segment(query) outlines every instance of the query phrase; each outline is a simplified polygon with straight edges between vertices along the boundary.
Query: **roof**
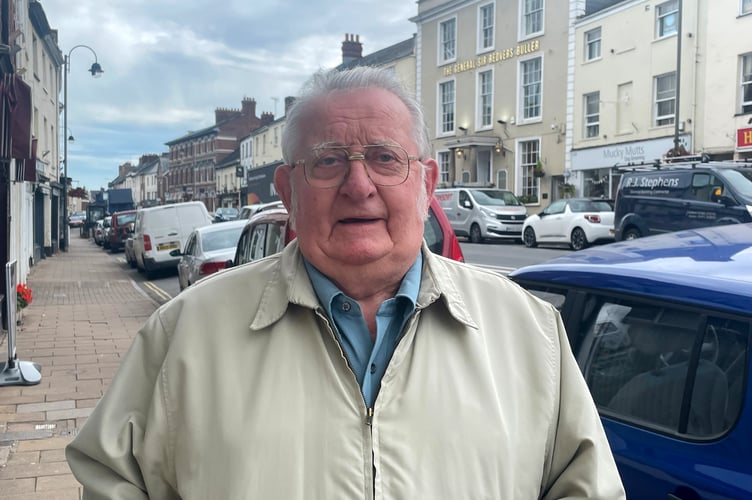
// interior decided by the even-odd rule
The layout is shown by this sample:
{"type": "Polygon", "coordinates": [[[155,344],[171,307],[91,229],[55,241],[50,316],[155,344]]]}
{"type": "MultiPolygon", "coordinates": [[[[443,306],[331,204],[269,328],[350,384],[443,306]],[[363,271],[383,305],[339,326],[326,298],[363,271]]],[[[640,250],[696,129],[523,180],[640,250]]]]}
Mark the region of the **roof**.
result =
{"type": "Polygon", "coordinates": [[[589,15],[594,13],[605,9],[619,3],[620,3],[626,0],[587,0],[586,4],[586,8],[585,15],[589,15]]]}
{"type": "Polygon", "coordinates": [[[586,287],[625,293],[636,292],[642,295],[669,300],[682,300],[715,308],[750,314],[752,299],[752,223],[702,228],[682,231],[604,245],[576,252],[539,264],[523,267],[509,274],[512,278],[570,286],[586,287]]]}
{"type": "Polygon", "coordinates": [[[383,66],[413,54],[415,45],[415,35],[413,37],[380,50],[357,59],[343,63],[335,68],[339,71],[361,66],[383,66]]]}
{"type": "Polygon", "coordinates": [[[218,123],[202,129],[195,131],[191,131],[184,135],[177,138],[164,143],[165,145],[170,146],[191,139],[200,137],[214,133],[219,131],[218,123]]]}

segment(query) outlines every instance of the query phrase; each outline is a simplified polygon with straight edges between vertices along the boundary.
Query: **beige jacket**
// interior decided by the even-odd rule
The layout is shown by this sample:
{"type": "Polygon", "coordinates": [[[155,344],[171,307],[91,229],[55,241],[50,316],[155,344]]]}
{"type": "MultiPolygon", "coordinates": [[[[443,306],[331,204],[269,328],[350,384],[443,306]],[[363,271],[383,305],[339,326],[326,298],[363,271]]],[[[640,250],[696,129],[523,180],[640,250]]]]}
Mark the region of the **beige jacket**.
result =
{"type": "Polygon", "coordinates": [[[212,276],[195,285],[159,309],[142,328],[103,399],[66,452],[71,469],[84,486],[84,499],[255,499],[262,500],[445,499],[624,498],[620,480],[592,400],[566,342],[565,332],[557,312],[500,275],[438,257],[424,249],[424,267],[416,314],[410,320],[383,378],[372,416],[368,414],[356,380],[322,310],[305,270],[296,241],[280,254],[212,276]]]}

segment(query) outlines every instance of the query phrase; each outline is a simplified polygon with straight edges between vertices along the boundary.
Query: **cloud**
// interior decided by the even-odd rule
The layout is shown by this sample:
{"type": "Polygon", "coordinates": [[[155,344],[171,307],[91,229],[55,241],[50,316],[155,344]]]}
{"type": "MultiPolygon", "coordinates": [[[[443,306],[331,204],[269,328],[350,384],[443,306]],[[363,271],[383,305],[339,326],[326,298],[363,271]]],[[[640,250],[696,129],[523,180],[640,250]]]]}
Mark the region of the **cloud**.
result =
{"type": "Polygon", "coordinates": [[[218,3],[211,0],[77,0],[41,0],[49,25],[58,31],[58,41],[63,54],[70,54],[70,72],[68,76],[68,125],[77,142],[69,148],[69,164],[80,185],[100,185],[106,172],[115,179],[119,163],[136,160],[143,154],[167,151],[165,143],[193,130],[212,125],[216,107],[239,108],[244,96],[257,99],[257,112],[281,113],[285,97],[296,93],[305,80],[316,70],[335,66],[341,62],[341,44],[346,33],[359,34],[366,55],[408,38],[415,32],[415,25],[407,20],[418,12],[415,2],[400,0],[337,0],[228,0],[218,3]],[[93,79],[87,71],[95,56],[85,47],[71,48],[81,44],[91,47],[104,71],[101,78],[93,79]]]}

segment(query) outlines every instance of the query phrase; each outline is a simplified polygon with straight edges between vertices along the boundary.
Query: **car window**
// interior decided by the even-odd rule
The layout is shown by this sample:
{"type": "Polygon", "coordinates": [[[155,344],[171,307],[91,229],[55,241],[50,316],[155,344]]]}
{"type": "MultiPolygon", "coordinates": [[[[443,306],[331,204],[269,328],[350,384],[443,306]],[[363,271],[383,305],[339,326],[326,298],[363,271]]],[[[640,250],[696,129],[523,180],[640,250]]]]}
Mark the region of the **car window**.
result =
{"type": "Polygon", "coordinates": [[[266,224],[258,224],[252,229],[251,243],[249,246],[248,260],[250,261],[265,257],[265,244],[266,224]]]}
{"type": "MultiPolygon", "coordinates": [[[[545,209],[544,208],[544,213],[549,214],[549,215],[554,214],[563,213],[565,209],[567,204],[567,200],[558,200],[545,209]]],[[[574,208],[571,209],[574,211],[574,208]]]]}
{"type": "Polygon", "coordinates": [[[205,233],[202,240],[202,245],[204,252],[220,250],[222,249],[235,248],[238,242],[242,226],[237,226],[217,231],[213,231],[205,233]]]}
{"type": "Polygon", "coordinates": [[[284,245],[282,235],[282,226],[279,224],[269,224],[267,227],[266,238],[265,255],[271,255],[281,251],[284,245]]]}
{"type": "Polygon", "coordinates": [[[135,221],[136,217],[136,213],[130,213],[126,214],[120,214],[115,217],[115,222],[117,226],[125,226],[125,225],[135,221]]]}
{"type": "Polygon", "coordinates": [[[604,415],[667,433],[686,435],[696,438],[713,438],[729,430],[738,418],[744,391],[745,362],[749,337],[749,322],[713,316],[707,317],[699,312],[680,309],[667,305],[609,300],[599,301],[592,309],[591,320],[586,323],[582,343],[577,356],[596,404],[604,415]]]}
{"type": "Polygon", "coordinates": [[[196,244],[196,233],[191,233],[186,243],[184,252],[183,253],[187,255],[193,255],[196,244]]]}

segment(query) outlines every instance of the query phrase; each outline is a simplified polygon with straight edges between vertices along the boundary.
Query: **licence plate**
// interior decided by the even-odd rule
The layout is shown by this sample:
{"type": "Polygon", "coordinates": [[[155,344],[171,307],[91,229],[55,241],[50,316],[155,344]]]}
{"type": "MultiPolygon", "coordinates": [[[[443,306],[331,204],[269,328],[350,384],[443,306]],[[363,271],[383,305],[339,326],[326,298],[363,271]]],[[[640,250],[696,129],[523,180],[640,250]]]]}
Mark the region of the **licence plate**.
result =
{"type": "Polygon", "coordinates": [[[176,242],[172,242],[170,243],[166,243],[158,244],[157,246],[157,250],[159,251],[170,250],[175,249],[179,247],[179,244],[176,242]]]}

